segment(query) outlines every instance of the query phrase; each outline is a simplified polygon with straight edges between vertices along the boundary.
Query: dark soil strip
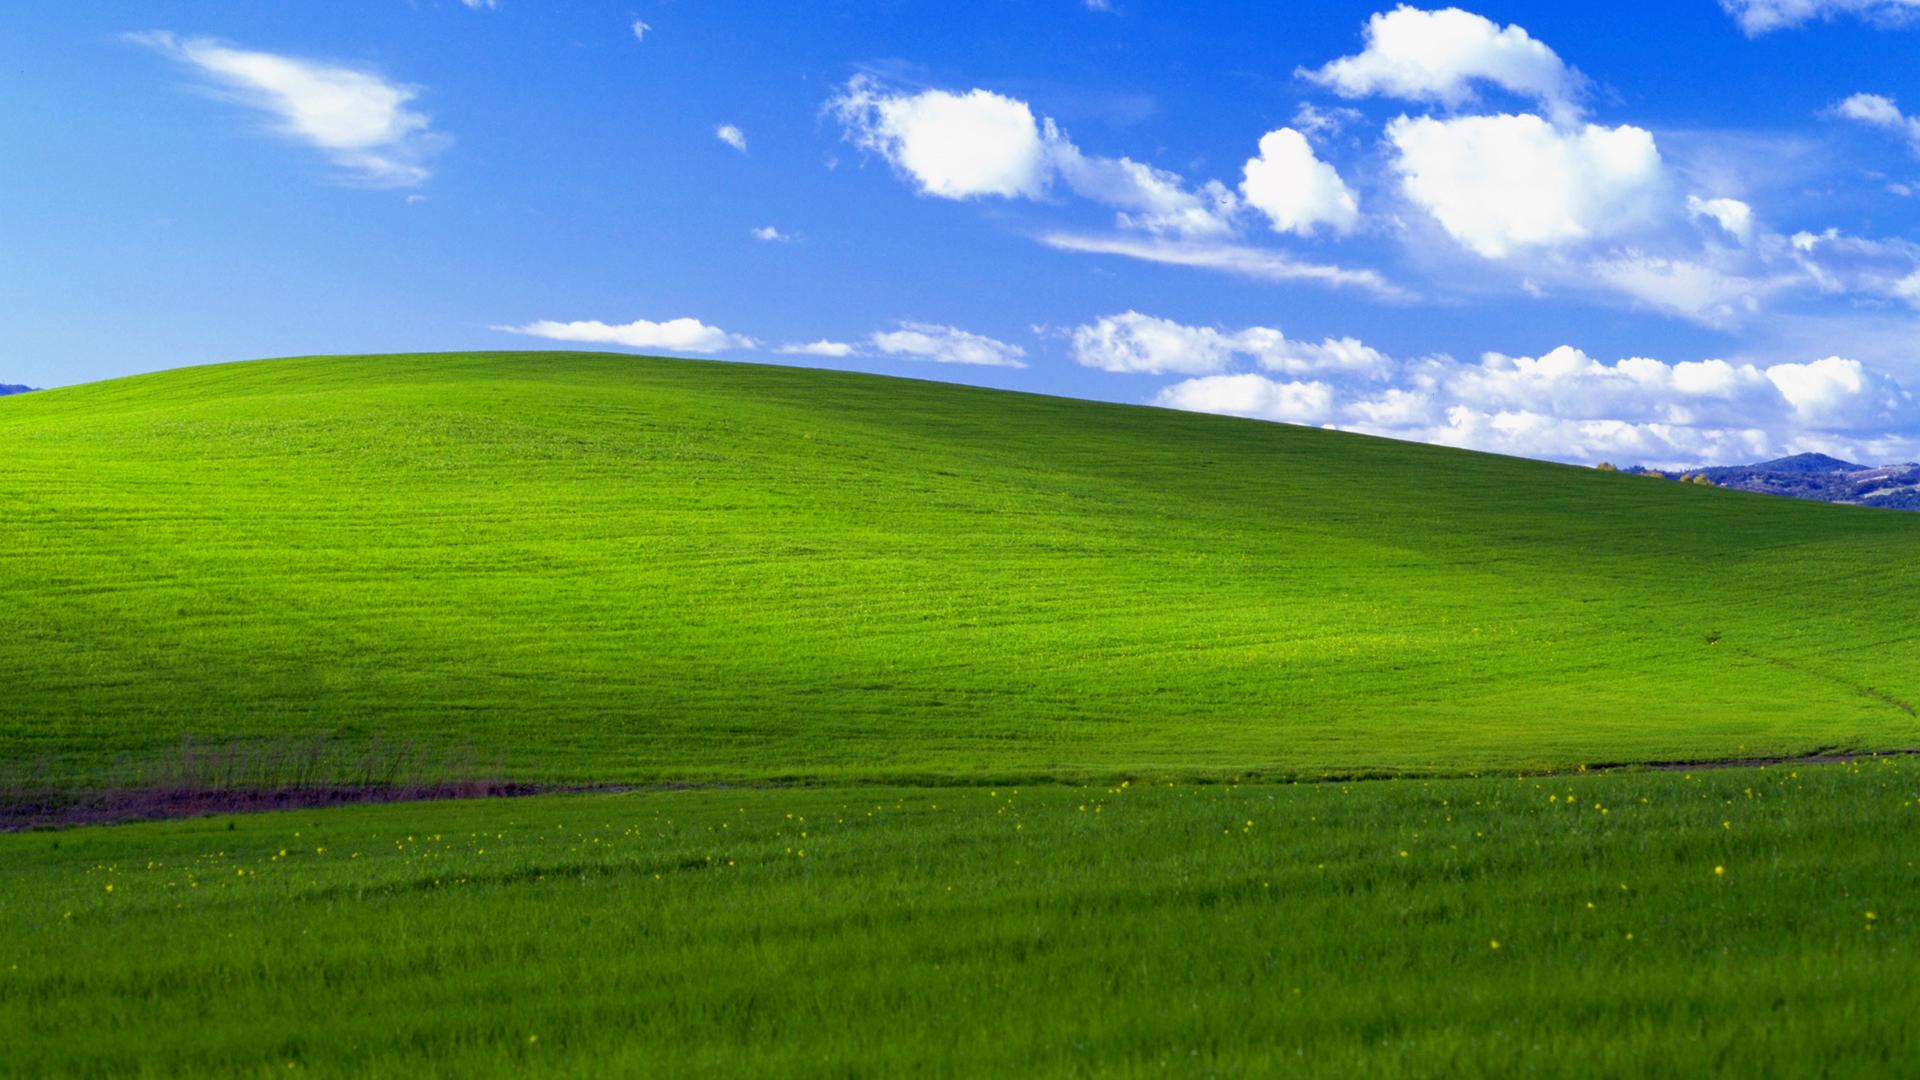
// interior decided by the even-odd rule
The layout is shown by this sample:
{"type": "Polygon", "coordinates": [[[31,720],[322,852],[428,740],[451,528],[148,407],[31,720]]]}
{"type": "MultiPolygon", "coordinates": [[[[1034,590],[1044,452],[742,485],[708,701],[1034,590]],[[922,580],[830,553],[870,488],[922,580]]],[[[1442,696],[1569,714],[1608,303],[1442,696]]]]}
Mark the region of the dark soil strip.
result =
{"type": "MultiPolygon", "coordinates": [[[[1823,752],[1791,757],[1763,757],[1690,761],[1624,762],[1588,766],[1585,771],[1596,772],[1631,771],[1699,771],[1722,769],[1837,764],[1876,759],[1920,757],[1920,748],[1859,752],[1823,752]]],[[[1564,771],[1560,773],[1542,775],[1565,775],[1564,771]]]]}
{"type": "Polygon", "coordinates": [[[0,832],[322,807],[351,804],[408,802],[453,799],[498,798],[567,793],[600,793],[630,790],[627,786],[472,782],[400,786],[337,785],[283,787],[275,789],[160,789],[83,793],[48,793],[40,797],[0,801],[0,832]]]}
{"type": "MultiPolygon", "coordinates": [[[[598,794],[736,787],[779,787],[791,785],[772,782],[736,783],[540,784],[485,781],[420,785],[315,785],[262,789],[162,789],[80,793],[48,792],[37,798],[0,799],[0,832],[47,829],[362,804],[378,804],[456,799],[509,798],[559,794],[598,794]]],[[[1920,748],[1856,752],[1822,751],[1800,756],[1610,763],[1583,766],[1577,773],[1648,771],[1675,772],[1746,768],[1842,764],[1875,759],[1920,757],[1920,748]]],[[[1271,782],[1335,782],[1459,778],[1405,775],[1327,776],[1275,779],[1271,782]]],[[[1520,773],[1527,776],[1575,776],[1576,769],[1520,773]]]]}

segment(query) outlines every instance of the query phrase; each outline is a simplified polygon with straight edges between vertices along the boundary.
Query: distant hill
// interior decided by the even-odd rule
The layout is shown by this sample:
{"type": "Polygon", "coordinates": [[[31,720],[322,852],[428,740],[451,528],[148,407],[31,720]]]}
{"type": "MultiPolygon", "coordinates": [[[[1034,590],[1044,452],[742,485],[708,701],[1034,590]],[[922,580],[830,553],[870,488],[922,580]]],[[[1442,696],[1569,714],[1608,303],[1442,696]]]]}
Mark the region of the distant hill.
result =
{"type": "Polygon", "coordinates": [[[1755,464],[1749,467],[1756,471],[1803,474],[1863,471],[1870,467],[1852,463],[1823,454],[1815,453],[1804,453],[1755,464]]]}
{"type": "Polygon", "coordinates": [[[0,396],[32,392],[35,388],[23,385],[7,384],[0,384],[0,396]]]}
{"type": "Polygon", "coordinates": [[[1912,463],[1869,467],[1818,453],[1805,453],[1744,466],[1714,467],[1685,472],[1633,470],[1645,474],[1655,474],[1676,479],[1698,479],[1723,488],[1809,500],[1901,510],[1920,510],[1920,464],[1912,463]]]}

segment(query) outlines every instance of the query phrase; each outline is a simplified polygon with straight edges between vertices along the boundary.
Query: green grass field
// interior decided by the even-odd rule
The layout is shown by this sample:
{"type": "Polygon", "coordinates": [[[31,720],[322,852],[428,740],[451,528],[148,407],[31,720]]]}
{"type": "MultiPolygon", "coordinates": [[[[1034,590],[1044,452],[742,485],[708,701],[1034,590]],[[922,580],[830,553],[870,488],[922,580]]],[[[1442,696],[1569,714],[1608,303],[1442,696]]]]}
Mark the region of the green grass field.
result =
{"type": "Polygon", "coordinates": [[[1020,789],[720,790],[347,809],[0,836],[0,1045],[2,1074],[467,1076],[477,1074],[861,1076],[983,1075],[1598,1076],[1902,1076],[1920,1059],[1920,763],[1524,779],[1020,789]]]}
{"type": "Polygon", "coordinates": [[[820,371],[595,355],[523,354],[287,359],[171,372],[0,400],[0,667],[9,680],[0,756],[79,771],[177,741],[324,732],[391,739],[453,733],[517,778],[558,780],[783,779],[898,782],[1459,772],[1918,746],[1920,517],[1795,502],[1272,424],[820,371]]]}
{"type": "Polygon", "coordinates": [[[1286,426],[821,371],[574,353],[294,359],[193,369],[0,399],[0,776],[71,788],[159,779],[184,735],[216,747],[455,745],[514,781],[650,784],[631,793],[371,806],[0,834],[0,1075],[689,1075],[1904,1076],[1920,1051],[1920,760],[1894,756],[1841,765],[1582,774],[1580,767],[1920,748],[1920,516],[1807,503],[1286,426]]]}

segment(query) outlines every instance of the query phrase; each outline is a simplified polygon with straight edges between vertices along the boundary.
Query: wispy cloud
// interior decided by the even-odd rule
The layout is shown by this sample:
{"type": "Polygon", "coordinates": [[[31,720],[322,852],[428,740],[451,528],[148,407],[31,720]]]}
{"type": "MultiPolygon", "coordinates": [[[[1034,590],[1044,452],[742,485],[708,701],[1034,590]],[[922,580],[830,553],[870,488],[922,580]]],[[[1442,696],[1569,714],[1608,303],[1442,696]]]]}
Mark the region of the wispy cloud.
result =
{"type": "Polygon", "coordinates": [[[425,162],[449,140],[432,130],[430,117],[410,106],[421,90],[415,86],[397,83],[368,70],[236,47],[207,37],[180,37],[170,32],[157,30],[128,34],[126,38],[190,66],[209,79],[225,99],[271,116],[275,133],[319,149],[357,181],[378,186],[401,187],[423,184],[431,174],[425,162]]]}
{"type": "Polygon", "coordinates": [[[1415,299],[1415,294],[1395,284],[1376,271],[1302,262],[1278,251],[1225,243],[1192,242],[1125,236],[1103,236],[1059,232],[1042,235],[1039,241],[1057,250],[1080,253],[1116,255],[1157,263],[1215,270],[1263,280],[1282,282],[1314,282],[1331,286],[1362,289],[1384,299],[1403,301],[1415,299]]]}
{"type": "Polygon", "coordinates": [[[740,128],[730,123],[725,123],[716,127],[714,135],[717,139],[738,151],[745,153],[748,148],[746,136],[740,128]]]}
{"type": "Polygon", "coordinates": [[[1750,37],[1776,30],[1797,26],[1816,19],[1830,19],[1839,15],[1856,15],[1875,22],[1902,23],[1920,16],[1920,0],[1721,0],[1721,5],[1750,37]]]}

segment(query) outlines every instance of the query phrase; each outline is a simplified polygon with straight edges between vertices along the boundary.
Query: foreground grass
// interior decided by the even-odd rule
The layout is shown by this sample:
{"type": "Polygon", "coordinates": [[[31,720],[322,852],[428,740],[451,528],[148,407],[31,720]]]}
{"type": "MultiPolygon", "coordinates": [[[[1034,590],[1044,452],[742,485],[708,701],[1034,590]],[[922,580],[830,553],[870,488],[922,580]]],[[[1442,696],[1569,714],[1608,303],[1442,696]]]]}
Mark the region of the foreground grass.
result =
{"type": "Polygon", "coordinates": [[[0,1073],[470,1075],[483,1073],[854,1075],[1281,1073],[1289,1075],[1903,1075],[1920,1059],[1920,854],[1920,762],[1870,761],[1850,766],[1351,784],[852,790],[716,790],[347,809],[0,836],[0,1073]]]}
{"type": "Polygon", "coordinates": [[[1448,772],[1920,746],[1920,653],[1910,599],[1920,587],[1920,517],[1804,503],[1279,425],[827,372],[580,353],[290,359],[185,370],[0,400],[0,672],[0,763],[41,776],[90,776],[123,757],[138,764],[189,732],[203,740],[306,738],[456,741],[515,780],[803,779],[895,782],[1448,772]]]}

